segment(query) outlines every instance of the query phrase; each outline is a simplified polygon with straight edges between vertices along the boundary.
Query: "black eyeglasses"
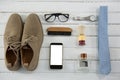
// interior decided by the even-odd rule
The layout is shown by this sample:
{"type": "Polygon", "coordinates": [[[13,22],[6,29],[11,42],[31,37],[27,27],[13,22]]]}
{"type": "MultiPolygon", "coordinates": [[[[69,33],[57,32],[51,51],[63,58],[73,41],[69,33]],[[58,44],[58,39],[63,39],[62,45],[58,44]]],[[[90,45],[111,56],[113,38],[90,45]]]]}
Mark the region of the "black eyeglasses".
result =
{"type": "Polygon", "coordinates": [[[57,19],[61,22],[65,22],[68,21],[69,17],[69,14],[56,13],[52,13],[54,14],[46,14],[44,15],[45,19],[45,21],[50,22],[56,21],[55,20],[57,16],[59,18],[57,19]]]}

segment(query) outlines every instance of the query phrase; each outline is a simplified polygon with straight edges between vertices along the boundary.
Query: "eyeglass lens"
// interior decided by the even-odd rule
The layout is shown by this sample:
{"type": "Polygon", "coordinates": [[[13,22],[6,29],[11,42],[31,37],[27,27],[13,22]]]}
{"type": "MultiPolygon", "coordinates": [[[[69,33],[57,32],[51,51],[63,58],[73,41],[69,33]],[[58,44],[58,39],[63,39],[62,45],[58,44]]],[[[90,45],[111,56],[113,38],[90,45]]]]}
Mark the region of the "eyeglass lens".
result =
{"type": "Polygon", "coordinates": [[[68,19],[68,15],[59,15],[58,17],[59,21],[64,22],[66,22],[68,19]]]}
{"type": "Polygon", "coordinates": [[[54,21],[56,17],[54,15],[48,14],[45,16],[46,21],[51,22],[53,22],[54,21]]]}

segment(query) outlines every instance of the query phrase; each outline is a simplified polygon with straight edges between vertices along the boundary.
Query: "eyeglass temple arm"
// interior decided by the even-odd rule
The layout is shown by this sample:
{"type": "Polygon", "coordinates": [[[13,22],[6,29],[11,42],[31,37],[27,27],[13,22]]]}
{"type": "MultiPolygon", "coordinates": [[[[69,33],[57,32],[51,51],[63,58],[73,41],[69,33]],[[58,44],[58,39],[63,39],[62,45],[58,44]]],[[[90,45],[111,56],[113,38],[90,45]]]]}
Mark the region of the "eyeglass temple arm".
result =
{"type": "Polygon", "coordinates": [[[69,14],[61,14],[63,15],[67,18],[69,18],[69,14]]]}

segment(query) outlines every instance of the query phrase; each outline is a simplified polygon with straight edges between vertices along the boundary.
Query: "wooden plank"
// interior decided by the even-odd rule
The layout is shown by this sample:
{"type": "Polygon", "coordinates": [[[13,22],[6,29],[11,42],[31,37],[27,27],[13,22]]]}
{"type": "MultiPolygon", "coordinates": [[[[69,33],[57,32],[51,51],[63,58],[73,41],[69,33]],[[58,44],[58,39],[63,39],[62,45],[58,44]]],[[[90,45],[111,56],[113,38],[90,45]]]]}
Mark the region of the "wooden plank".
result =
{"type": "MultiPolygon", "coordinates": [[[[89,77],[90,79],[89,80],[98,80],[100,79],[97,77],[95,73],[91,73],[88,75],[83,74],[85,73],[75,73],[77,74],[73,73],[55,73],[57,74],[53,73],[48,74],[50,73],[33,73],[35,72],[27,73],[21,73],[17,72],[19,73],[16,72],[14,73],[4,73],[0,74],[1,75],[1,79],[4,80],[10,80],[8,79],[17,80],[15,79],[20,80],[22,79],[23,80],[29,79],[30,80],[36,79],[34,80],[72,80],[76,79],[77,80],[82,80],[80,79],[84,80],[88,80],[88,79],[89,77]],[[93,77],[92,78],[92,79],[90,78],[93,77]]],[[[117,78],[115,78],[115,80],[120,80],[117,78]]],[[[119,77],[118,74],[117,76],[119,77]]],[[[109,77],[110,79],[110,76],[109,77]]]]}
{"type": "MultiPolygon", "coordinates": [[[[55,13],[50,11],[45,12],[47,11],[39,12],[2,12],[1,10],[0,14],[0,18],[2,18],[0,21],[0,23],[7,23],[8,20],[11,14],[16,13],[20,14],[23,21],[24,23],[25,21],[25,20],[30,13],[34,13],[38,14],[39,17],[43,25],[44,24],[49,24],[47,25],[55,24],[60,25],[61,24],[65,25],[63,24],[93,24],[93,25],[98,23],[96,22],[82,21],[75,21],[71,19],[74,17],[79,16],[83,17],[87,16],[92,15],[98,16],[99,15],[98,12],[92,12],[94,13],[86,12],[79,12],[73,13],[75,12],[60,11],[64,13],[69,13],[70,14],[70,18],[68,22],[63,23],[56,21],[53,23],[49,23],[44,20],[44,14],[49,13],[55,13]]],[[[120,18],[120,13],[119,15],[120,12],[109,12],[108,17],[108,23],[111,24],[119,24],[120,26],[119,22],[120,24],[119,16],[120,18]]]]}
{"type": "MultiPolygon", "coordinates": [[[[64,47],[70,48],[71,47],[80,47],[78,48],[82,47],[78,45],[78,37],[70,36],[72,37],[68,36],[44,36],[44,40],[42,46],[43,47],[49,47],[50,43],[56,42],[57,43],[61,42],[62,44],[63,42],[64,47]]],[[[83,47],[86,48],[94,48],[98,46],[97,39],[97,37],[86,37],[86,46],[83,47]]],[[[120,47],[120,37],[109,37],[109,47],[116,47],[116,48],[120,47]]],[[[3,42],[3,36],[0,36],[0,47],[4,47],[3,42]]]]}
{"type": "MultiPolygon", "coordinates": [[[[66,61],[64,60],[63,62],[64,66],[63,64],[63,69],[59,70],[51,70],[49,67],[49,61],[47,60],[41,60],[40,59],[39,64],[38,66],[34,72],[35,73],[58,73],[56,72],[61,73],[67,73],[71,72],[69,73],[74,72],[74,61],[66,61]]],[[[10,71],[6,68],[4,60],[0,60],[0,65],[1,65],[0,67],[0,71],[1,73],[8,72],[10,73],[12,71],[10,71]]],[[[21,69],[17,71],[23,73],[29,72],[28,73],[30,72],[22,68],[19,68],[21,69]]]]}
{"type": "MultiPolygon", "coordinates": [[[[72,36],[78,36],[80,32],[79,31],[78,26],[82,26],[80,25],[47,25],[43,24],[42,27],[43,25],[43,29],[44,35],[47,35],[47,28],[52,27],[68,27],[72,29],[73,31],[72,32],[72,36]]],[[[97,30],[98,32],[97,28],[98,29],[97,25],[86,25],[85,23],[84,27],[85,25],[85,31],[84,32],[86,36],[97,36],[98,35],[97,30]]],[[[120,29],[119,25],[108,25],[108,32],[109,36],[120,36],[120,29]]],[[[4,35],[4,31],[5,31],[6,24],[0,24],[0,28],[1,32],[0,30],[0,36],[4,35]]]]}
{"type": "Polygon", "coordinates": [[[12,80],[17,80],[15,79],[20,80],[22,79],[23,80],[29,79],[30,80],[36,79],[34,80],[75,80],[73,79],[80,80],[89,80],[87,79],[92,80],[119,80],[120,76],[120,74],[113,74],[115,73],[105,76],[104,78],[102,75],[102,77],[95,73],[89,73],[89,75],[84,73],[55,73],[57,74],[53,73],[49,74],[50,73],[32,73],[34,72],[28,73],[26,73],[22,74],[24,73],[19,73],[19,71],[16,75],[16,71],[15,73],[4,73],[0,74],[1,77],[0,78],[3,80],[7,80],[11,79],[12,80]]]}
{"type": "MultiPolygon", "coordinates": [[[[79,66],[77,65],[79,65],[78,61],[68,60],[64,60],[63,63],[63,69],[59,70],[51,70],[49,67],[49,61],[47,60],[40,60],[38,65],[34,72],[35,73],[85,73],[79,70],[79,66]]],[[[90,62],[89,69],[89,73],[98,73],[98,67],[99,69],[98,64],[99,66],[98,61],[92,60],[93,61],[88,61],[90,62]]],[[[120,68],[120,61],[111,61],[111,69],[112,67],[111,73],[120,73],[119,66],[120,68]]],[[[3,73],[7,73],[5,72],[10,73],[12,72],[10,71],[6,68],[4,60],[0,60],[0,66],[1,64],[0,68],[0,72],[3,73]]],[[[21,68],[17,71],[19,72],[24,73],[28,72],[26,73],[30,73],[30,72],[22,68],[21,68]]]]}
{"type": "MultiPolygon", "coordinates": [[[[93,60],[98,60],[98,52],[97,48],[64,48],[63,51],[63,59],[68,60],[77,60],[80,54],[83,53],[83,52],[88,54],[88,59],[93,60]]],[[[119,57],[120,53],[119,55],[120,49],[120,48],[116,49],[117,48],[110,48],[110,53],[112,62],[113,61],[120,61],[120,55],[119,57]]],[[[43,60],[44,59],[48,60],[49,58],[49,53],[50,55],[49,50],[49,48],[41,48],[40,54],[40,58],[38,59],[43,60]]],[[[1,53],[0,56],[0,60],[4,60],[4,54],[5,56],[4,52],[4,48],[0,48],[1,53]]]]}
{"type": "Polygon", "coordinates": [[[100,5],[108,5],[110,9],[110,11],[119,11],[118,8],[119,7],[120,7],[118,2],[110,3],[81,3],[75,2],[77,3],[73,2],[75,3],[68,2],[64,3],[66,2],[11,2],[13,1],[9,2],[9,5],[8,2],[4,2],[0,4],[1,5],[0,10],[3,12],[7,12],[5,11],[10,12],[22,12],[20,11],[24,12],[28,12],[30,11],[34,12],[38,11],[36,12],[41,11],[39,12],[44,11],[48,11],[46,12],[51,11],[57,12],[64,11],[68,11],[77,12],[75,11],[79,12],[77,11],[82,12],[88,11],[92,12],[96,12],[96,9],[98,9],[100,5]],[[7,6],[7,7],[5,6],[6,4],[7,6]],[[77,9],[80,8],[79,10],[77,9]],[[56,7],[57,5],[57,9],[56,7]],[[65,6],[66,5],[68,6],[65,6]],[[14,8],[15,7],[17,8],[14,8]]]}

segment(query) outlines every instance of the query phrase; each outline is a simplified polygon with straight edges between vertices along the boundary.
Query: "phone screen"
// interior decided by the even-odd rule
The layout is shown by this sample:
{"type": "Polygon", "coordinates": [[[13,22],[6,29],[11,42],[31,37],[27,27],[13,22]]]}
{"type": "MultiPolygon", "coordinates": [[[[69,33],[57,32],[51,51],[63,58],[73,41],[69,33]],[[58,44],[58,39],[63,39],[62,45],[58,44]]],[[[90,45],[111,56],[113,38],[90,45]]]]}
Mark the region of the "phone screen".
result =
{"type": "Polygon", "coordinates": [[[62,51],[63,47],[62,43],[51,43],[50,48],[50,65],[53,65],[51,66],[55,68],[56,68],[61,66],[62,64],[62,51]],[[57,67],[55,67],[55,66],[56,66],[57,67]]]}

